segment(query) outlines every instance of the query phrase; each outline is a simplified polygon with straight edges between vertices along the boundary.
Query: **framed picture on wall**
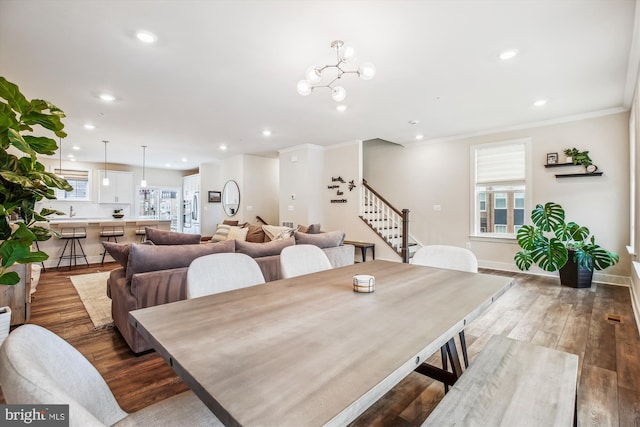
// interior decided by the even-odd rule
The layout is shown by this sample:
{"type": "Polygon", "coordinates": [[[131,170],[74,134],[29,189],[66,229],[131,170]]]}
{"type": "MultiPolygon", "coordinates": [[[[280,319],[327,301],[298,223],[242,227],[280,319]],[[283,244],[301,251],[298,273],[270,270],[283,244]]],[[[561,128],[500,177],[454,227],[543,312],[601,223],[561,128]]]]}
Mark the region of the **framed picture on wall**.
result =
{"type": "Polygon", "coordinates": [[[547,164],[549,165],[558,163],[558,153],[547,153],[547,164]]]}
{"type": "Polygon", "coordinates": [[[208,202],[211,203],[220,203],[221,201],[221,192],[219,191],[208,191],[208,202]]]}

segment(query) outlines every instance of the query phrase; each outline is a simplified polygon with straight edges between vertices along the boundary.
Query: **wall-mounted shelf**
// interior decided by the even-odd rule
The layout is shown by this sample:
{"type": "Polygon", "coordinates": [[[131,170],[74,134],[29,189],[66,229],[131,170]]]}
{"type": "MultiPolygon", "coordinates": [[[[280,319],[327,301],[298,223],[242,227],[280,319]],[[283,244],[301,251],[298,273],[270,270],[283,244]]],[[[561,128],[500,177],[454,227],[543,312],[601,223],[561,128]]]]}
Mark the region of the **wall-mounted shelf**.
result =
{"type": "Polygon", "coordinates": [[[566,178],[581,177],[598,176],[602,176],[604,172],[596,172],[588,173],[584,172],[584,173],[564,174],[556,174],[555,177],[558,178],[566,178]]]}
{"type": "Polygon", "coordinates": [[[570,166],[579,166],[573,163],[558,163],[556,164],[547,164],[546,163],[545,168],[557,167],[570,166]]]}
{"type": "MultiPolygon", "coordinates": [[[[604,172],[583,172],[579,173],[559,174],[555,174],[555,178],[572,178],[579,177],[598,176],[602,176],[604,172]]],[[[545,164],[545,168],[561,167],[566,166],[580,166],[582,165],[577,165],[573,163],[559,163],[557,164],[545,164]]]]}

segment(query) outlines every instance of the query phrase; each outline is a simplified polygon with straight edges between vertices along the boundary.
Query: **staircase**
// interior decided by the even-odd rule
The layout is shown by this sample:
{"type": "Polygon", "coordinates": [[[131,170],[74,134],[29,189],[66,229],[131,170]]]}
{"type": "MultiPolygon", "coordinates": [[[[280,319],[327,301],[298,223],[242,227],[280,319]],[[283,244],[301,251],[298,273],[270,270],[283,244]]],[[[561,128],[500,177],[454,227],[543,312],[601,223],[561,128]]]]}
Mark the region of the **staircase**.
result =
{"type": "Polygon", "coordinates": [[[390,247],[400,256],[403,262],[408,263],[410,259],[417,250],[421,246],[418,241],[409,234],[409,209],[400,210],[394,207],[363,180],[363,189],[362,194],[360,219],[366,223],[390,247]]]}

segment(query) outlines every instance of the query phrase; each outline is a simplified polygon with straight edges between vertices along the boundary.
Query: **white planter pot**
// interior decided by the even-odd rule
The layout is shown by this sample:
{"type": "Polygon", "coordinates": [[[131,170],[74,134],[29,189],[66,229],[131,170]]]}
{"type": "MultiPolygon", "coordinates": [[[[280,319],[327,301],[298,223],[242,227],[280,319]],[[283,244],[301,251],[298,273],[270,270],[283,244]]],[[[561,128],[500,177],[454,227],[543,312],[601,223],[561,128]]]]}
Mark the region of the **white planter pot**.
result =
{"type": "Polygon", "coordinates": [[[11,311],[10,307],[6,306],[4,307],[0,307],[0,347],[9,333],[11,320],[11,311]]]}

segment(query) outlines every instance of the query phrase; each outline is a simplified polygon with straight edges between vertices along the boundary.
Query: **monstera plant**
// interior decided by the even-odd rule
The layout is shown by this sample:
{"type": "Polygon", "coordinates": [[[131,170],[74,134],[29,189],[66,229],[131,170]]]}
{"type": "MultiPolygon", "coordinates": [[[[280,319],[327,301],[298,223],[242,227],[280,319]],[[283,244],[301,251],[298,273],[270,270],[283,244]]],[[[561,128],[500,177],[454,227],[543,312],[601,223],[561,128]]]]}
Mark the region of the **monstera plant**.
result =
{"type": "Polygon", "coordinates": [[[32,251],[33,241],[43,241],[51,238],[51,231],[44,227],[38,226],[37,222],[48,221],[47,217],[52,214],[62,214],[62,212],[44,208],[37,212],[34,204],[44,198],[55,199],[54,188],[71,191],[72,187],[62,178],[46,170],[37,158],[38,154],[53,155],[58,147],[56,141],[48,136],[34,136],[34,127],[43,128],[52,135],[61,138],[66,137],[62,120],[65,116],[62,110],[47,101],[38,99],[27,100],[16,85],[0,77],[0,285],[14,285],[20,281],[19,275],[9,269],[16,263],[40,262],[48,259],[48,255],[41,251],[32,251]]]}
{"type": "MultiPolygon", "coordinates": [[[[541,268],[547,271],[553,271],[560,270],[562,284],[564,273],[571,263],[579,269],[588,271],[592,274],[593,270],[600,270],[616,264],[619,259],[618,255],[603,248],[595,243],[595,239],[587,227],[581,226],[573,222],[565,222],[565,212],[561,205],[553,202],[549,202],[544,205],[538,204],[531,214],[532,225],[524,225],[517,232],[517,242],[523,250],[518,252],[514,259],[518,268],[522,270],[527,270],[535,263],[541,268]]],[[[589,274],[589,283],[592,279],[589,274]]]]}

